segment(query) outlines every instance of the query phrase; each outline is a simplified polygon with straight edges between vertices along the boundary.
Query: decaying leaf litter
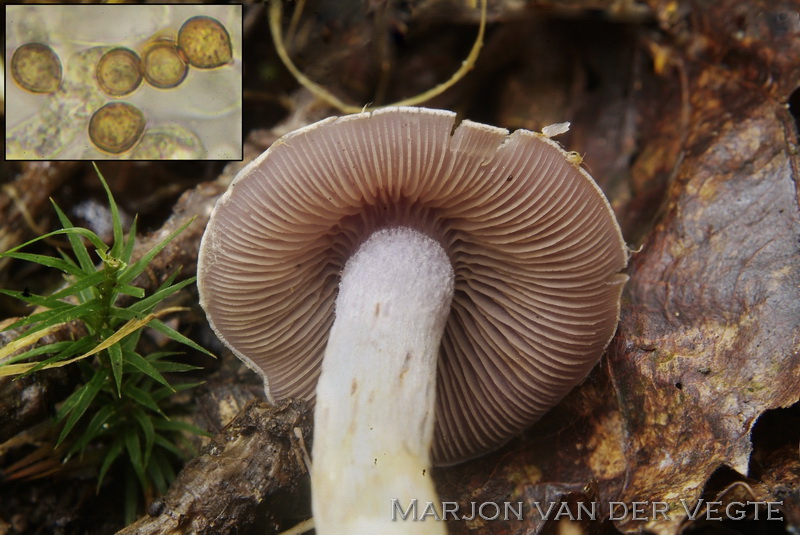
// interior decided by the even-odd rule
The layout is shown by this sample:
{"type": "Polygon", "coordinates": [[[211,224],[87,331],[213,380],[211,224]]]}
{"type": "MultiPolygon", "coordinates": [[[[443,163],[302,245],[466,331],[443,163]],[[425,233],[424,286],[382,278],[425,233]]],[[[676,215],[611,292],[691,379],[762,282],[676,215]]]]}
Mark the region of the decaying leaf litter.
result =
{"type": "MultiPolygon", "coordinates": [[[[800,395],[800,334],[798,253],[797,132],[800,30],[797,2],[691,4],[650,2],[589,10],[562,4],[519,6],[503,3],[491,4],[485,46],[473,70],[456,86],[425,105],[454,109],[469,118],[511,128],[535,128],[569,119],[573,129],[559,141],[585,156],[586,165],[605,189],[634,251],[618,336],[593,374],[548,416],[496,454],[435,473],[441,497],[467,506],[471,502],[599,501],[664,501],[674,506],[679,499],[783,501],[787,520],[798,505],[798,399],[800,395]]],[[[476,31],[476,13],[448,2],[421,2],[408,11],[392,5],[355,9],[338,18],[323,10],[316,20],[297,23],[290,51],[308,75],[353,102],[370,102],[378,92],[385,103],[420,91],[452,74],[468,51],[476,31]]],[[[284,132],[337,112],[311,100],[281,68],[267,42],[249,36],[253,59],[279,73],[270,80],[249,80],[250,105],[262,124],[249,124],[251,158],[284,132]]],[[[186,192],[173,207],[175,192],[158,200],[150,230],[179,225],[192,213],[199,216],[191,228],[156,261],[151,284],[179,265],[190,276],[205,215],[235,170],[229,167],[218,181],[202,182],[221,171],[151,164],[151,172],[177,179],[186,192]]],[[[35,226],[47,227],[48,196],[63,193],[63,185],[88,180],[89,170],[72,163],[5,165],[6,188],[2,192],[4,249],[36,235],[35,226]]],[[[63,534],[87,525],[80,515],[89,497],[65,491],[86,476],[71,470],[63,476],[59,496],[49,500],[41,482],[5,482],[4,493],[27,494],[0,515],[10,527],[62,524],[63,534]]],[[[24,431],[0,450],[5,468],[30,451],[23,437],[41,437],[41,425],[60,397],[45,377],[28,385],[30,404],[9,404],[7,440],[24,431]]],[[[219,427],[260,388],[234,386],[230,378],[242,375],[225,359],[204,375],[209,387],[196,401],[219,427]]],[[[527,533],[558,528],[528,515],[526,521],[449,522],[450,533],[527,533]]],[[[587,530],[674,533],[692,526],[676,508],[667,523],[624,520],[584,526],[587,530]]],[[[302,464],[281,490],[288,504],[307,499],[302,464]]],[[[30,285],[34,274],[9,263],[3,266],[3,287],[30,285]]],[[[108,167],[112,187],[131,188],[144,170],[108,167]]],[[[277,532],[303,519],[304,512],[279,508],[268,524],[277,532]]],[[[237,530],[259,525],[269,499],[240,513],[237,530]]],[[[168,519],[174,488],[164,502],[150,510],[150,523],[168,519]]],[[[195,332],[202,332],[202,316],[197,311],[180,319],[195,332]]],[[[1,387],[19,400],[21,384],[8,382],[1,387]]],[[[71,379],[62,375],[52,379],[67,395],[71,379]]],[[[176,484],[194,478],[191,463],[176,484]]],[[[95,523],[96,532],[113,532],[116,527],[95,523]]],[[[192,518],[207,514],[183,503],[192,518]]],[[[731,529],[752,529],[741,523],[725,523],[731,529]]],[[[195,466],[214,455],[209,448],[195,466]]],[[[296,451],[282,461],[297,463],[296,451]]]]}

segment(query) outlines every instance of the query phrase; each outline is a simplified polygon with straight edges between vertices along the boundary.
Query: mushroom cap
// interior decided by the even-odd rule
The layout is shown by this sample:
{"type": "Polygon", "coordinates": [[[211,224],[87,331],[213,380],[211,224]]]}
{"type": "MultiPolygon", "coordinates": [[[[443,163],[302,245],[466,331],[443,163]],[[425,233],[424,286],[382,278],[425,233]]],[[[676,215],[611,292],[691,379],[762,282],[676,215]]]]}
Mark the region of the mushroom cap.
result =
{"type": "Polygon", "coordinates": [[[590,372],[615,332],[628,252],[608,201],[590,176],[553,139],[525,130],[509,131],[465,120],[455,127],[455,113],[422,108],[395,107],[324,120],[284,136],[238,174],[215,208],[203,238],[198,267],[200,301],[216,334],[235,354],[262,376],[270,399],[292,397],[313,398],[334,310],[341,270],[349,257],[374,229],[402,225],[418,228],[439,240],[451,260],[455,274],[455,291],[438,358],[436,426],[432,456],[436,464],[453,464],[493,450],[537,420],[590,372]]]}

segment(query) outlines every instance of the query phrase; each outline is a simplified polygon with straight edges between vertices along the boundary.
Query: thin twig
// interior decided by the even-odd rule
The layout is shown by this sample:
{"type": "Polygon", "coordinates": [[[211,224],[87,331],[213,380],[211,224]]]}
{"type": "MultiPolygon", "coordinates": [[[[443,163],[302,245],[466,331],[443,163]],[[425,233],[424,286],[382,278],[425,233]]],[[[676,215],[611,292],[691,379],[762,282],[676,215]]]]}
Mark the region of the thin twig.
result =
{"type": "Polygon", "coordinates": [[[487,15],[487,0],[481,0],[481,13],[478,34],[471,50],[459,69],[446,81],[416,96],[387,105],[377,106],[353,106],[345,103],[327,90],[304,75],[292,61],[285,47],[281,29],[282,9],[282,0],[270,0],[269,18],[270,28],[276,50],[279,56],[286,67],[297,80],[302,85],[323,101],[345,113],[357,113],[376,109],[387,106],[413,106],[421,104],[439,95],[460,81],[474,66],[483,45],[487,15]]]}

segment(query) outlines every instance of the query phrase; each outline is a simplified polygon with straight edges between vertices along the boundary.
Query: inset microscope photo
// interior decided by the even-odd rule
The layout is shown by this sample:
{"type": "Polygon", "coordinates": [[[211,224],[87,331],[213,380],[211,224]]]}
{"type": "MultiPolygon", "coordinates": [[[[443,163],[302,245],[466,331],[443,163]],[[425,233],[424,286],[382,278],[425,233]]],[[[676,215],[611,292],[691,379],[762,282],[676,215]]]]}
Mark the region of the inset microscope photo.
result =
{"type": "Polygon", "coordinates": [[[5,79],[6,160],[191,159],[242,160],[242,6],[201,4],[147,5],[46,5],[6,5],[5,79]]]}

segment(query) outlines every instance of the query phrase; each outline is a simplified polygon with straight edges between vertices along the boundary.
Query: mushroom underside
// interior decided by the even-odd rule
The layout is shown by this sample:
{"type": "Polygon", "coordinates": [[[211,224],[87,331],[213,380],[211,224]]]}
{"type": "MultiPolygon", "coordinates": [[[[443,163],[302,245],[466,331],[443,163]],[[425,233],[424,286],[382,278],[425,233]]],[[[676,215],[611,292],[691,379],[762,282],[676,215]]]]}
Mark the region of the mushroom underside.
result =
{"type": "Polygon", "coordinates": [[[341,271],[349,258],[373,231],[403,225],[422,232],[443,246],[454,270],[454,294],[439,348],[433,458],[437,464],[451,464],[489,451],[531,424],[588,374],[616,329],[627,251],[606,199],[588,175],[569,160],[559,145],[541,135],[521,130],[510,135],[504,130],[464,121],[453,130],[454,114],[414,108],[396,108],[328,120],[287,135],[241,173],[214,212],[215,224],[204,237],[212,252],[201,253],[200,270],[208,275],[201,282],[201,296],[216,331],[239,356],[265,377],[268,394],[274,398],[297,396],[312,400],[333,318],[341,271]]]}

